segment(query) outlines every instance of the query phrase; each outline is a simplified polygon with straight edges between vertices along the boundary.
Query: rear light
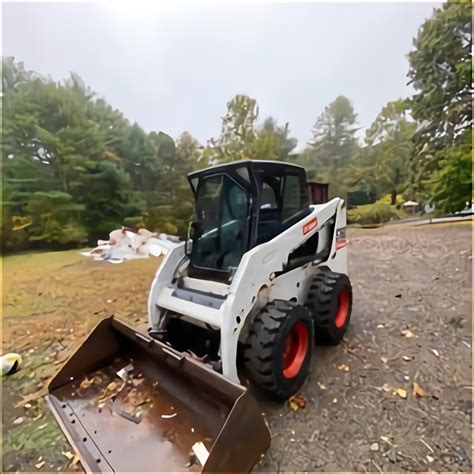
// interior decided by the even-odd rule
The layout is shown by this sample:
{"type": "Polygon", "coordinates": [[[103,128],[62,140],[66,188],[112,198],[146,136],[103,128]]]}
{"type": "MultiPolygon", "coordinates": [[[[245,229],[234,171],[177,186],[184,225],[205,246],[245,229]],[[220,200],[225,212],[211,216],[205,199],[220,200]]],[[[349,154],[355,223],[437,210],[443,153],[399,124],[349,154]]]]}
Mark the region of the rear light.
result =
{"type": "Polygon", "coordinates": [[[337,229],[336,236],[336,251],[341,249],[349,244],[349,239],[346,238],[346,229],[344,226],[343,228],[337,229]]]}

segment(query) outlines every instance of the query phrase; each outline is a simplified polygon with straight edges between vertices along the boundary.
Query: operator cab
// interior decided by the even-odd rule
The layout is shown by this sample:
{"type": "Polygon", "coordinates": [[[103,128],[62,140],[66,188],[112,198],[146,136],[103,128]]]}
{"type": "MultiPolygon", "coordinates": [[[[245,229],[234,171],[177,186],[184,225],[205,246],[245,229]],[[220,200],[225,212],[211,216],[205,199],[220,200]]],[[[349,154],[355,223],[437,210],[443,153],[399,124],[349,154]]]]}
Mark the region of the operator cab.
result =
{"type": "Polygon", "coordinates": [[[196,222],[192,223],[192,246],[188,273],[190,277],[228,282],[244,254],[255,246],[269,241],[310,213],[305,171],[302,167],[281,162],[247,160],[225,164],[189,174],[188,178],[196,200],[196,222]]]}

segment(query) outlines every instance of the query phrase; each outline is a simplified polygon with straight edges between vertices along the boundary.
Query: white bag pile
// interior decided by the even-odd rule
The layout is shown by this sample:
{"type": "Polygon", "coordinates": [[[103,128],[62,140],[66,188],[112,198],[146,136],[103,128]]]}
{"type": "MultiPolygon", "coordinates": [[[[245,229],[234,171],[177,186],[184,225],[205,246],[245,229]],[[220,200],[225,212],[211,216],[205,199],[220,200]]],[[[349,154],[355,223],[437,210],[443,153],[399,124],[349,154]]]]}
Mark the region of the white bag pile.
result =
{"type": "Polygon", "coordinates": [[[98,246],[89,252],[81,252],[81,255],[93,257],[96,260],[103,260],[112,263],[121,263],[126,260],[145,258],[152,256],[158,257],[162,255],[166,255],[169,250],[179,244],[179,238],[175,236],[171,236],[161,233],[153,233],[144,228],[136,230],[126,227],[112,231],[109,235],[109,240],[98,240],[98,246]]]}

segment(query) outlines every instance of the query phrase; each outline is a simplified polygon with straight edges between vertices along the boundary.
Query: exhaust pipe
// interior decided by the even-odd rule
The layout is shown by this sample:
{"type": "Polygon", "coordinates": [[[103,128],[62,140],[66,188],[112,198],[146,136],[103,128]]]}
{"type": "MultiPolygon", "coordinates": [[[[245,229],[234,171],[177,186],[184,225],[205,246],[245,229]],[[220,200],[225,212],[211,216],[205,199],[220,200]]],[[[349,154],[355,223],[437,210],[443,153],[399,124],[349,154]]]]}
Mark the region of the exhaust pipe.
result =
{"type": "Polygon", "coordinates": [[[100,322],[52,380],[48,387],[47,403],[69,441],[79,454],[84,468],[90,472],[249,472],[270,446],[270,434],[257,402],[244,386],[236,384],[204,365],[162,343],[134,330],[113,316],[100,322]]]}

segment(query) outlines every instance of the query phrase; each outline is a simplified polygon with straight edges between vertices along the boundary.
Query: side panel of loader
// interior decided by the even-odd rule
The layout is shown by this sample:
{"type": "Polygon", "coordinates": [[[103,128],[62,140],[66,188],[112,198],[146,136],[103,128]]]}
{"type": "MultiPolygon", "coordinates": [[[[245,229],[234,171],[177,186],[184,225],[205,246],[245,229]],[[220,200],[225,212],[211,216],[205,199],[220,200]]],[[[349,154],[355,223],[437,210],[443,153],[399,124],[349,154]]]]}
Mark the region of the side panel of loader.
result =
{"type": "Polygon", "coordinates": [[[111,317],[99,323],[75,354],[70,358],[49,385],[48,404],[69,440],[78,451],[87,470],[97,472],[185,472],[189,471],[212,472],[248,472],[270,445],[268,429],[256,402],[244,387],[231,382],[201,363],[197,362],[161,343],[133,330],[125,324],[111,317]],[[201,464],[192,451],[196,443],[203,443],[210,455],[201,464]]]}

